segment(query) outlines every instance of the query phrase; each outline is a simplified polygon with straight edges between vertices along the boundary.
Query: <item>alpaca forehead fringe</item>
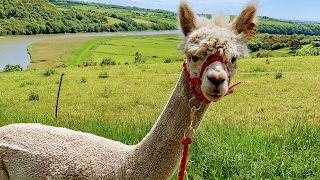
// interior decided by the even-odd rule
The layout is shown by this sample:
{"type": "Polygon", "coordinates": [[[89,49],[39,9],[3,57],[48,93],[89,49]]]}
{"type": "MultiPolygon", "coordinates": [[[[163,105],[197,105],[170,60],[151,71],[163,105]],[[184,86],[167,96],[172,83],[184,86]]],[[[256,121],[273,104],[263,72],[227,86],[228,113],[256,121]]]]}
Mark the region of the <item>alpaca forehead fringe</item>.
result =
{"type": "Polygon", "coordinates": [[[179,48],[183,53],[192,55],[201,58],[205,58],[212,55],[217,55],[221,56],[225,58],[225,60],[230,61],[233,57],[237,58],[249,56],[249,51],[245,43],[247,37],[242,33],[236,35],[232,29],[232,25],[230,22],[230,16],[223,13],[223,12],[219,12],[211,19],[201,16],[197,16],[196,24],[198,28],[188,35],[184,37],[183,42],[179,46],[179,48]]]}

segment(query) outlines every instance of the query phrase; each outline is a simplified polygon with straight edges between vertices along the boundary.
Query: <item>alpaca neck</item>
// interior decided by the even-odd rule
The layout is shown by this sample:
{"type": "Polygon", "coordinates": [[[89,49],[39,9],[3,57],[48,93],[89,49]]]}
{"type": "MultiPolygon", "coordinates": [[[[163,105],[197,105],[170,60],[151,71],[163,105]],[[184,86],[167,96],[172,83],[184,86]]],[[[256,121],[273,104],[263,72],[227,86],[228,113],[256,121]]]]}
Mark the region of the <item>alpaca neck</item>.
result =
{"type": "MultiPolygon", "coordinates": [[[[172,94],[167,104],[151,130],[146,136],[135,148],[135,152],[137,164],[142,164],[143,168],[150,170],[156,179],[166,179],[172,176],[180,161],[182,156],[183,148],[181,142],[184,138],[184,133],[186,129],[190,124],[191,121],[190,114],[189,100],[193,97],[188,80],[184,71],[182,71],[180,77],[172,94]],[[162,173],[161,177],[157,176],[162,173]]],[[[193,126],[195,130],[198,128],[206,111],[209,106],[203,103],[200,109],[196,112],[193,126]]],[[[200,103],[196,102],[196,106],[198,107],[200,103]]],[[[153,175],[148,174],[148,178],[153,175]]]]}

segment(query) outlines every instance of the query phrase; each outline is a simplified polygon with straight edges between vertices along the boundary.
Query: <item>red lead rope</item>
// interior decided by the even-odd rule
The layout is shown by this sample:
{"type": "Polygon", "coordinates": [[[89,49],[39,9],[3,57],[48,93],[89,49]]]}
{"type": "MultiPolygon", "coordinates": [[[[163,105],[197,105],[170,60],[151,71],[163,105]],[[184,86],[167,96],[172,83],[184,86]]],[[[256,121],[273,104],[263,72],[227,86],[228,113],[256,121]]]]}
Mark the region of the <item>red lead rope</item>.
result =
{"type": "Polygon", "coordinates": [[[189,147],[189,144],[193,143],[192,142],[191,138],[190,137],[186,137],[184,141],[182,141],[183,146],[184,144],[184,149],[183,156],[181,162],[179,175],[179,179],[177,180],[182,180],[184,179],[186,166],[187,159],[189,147]]]}

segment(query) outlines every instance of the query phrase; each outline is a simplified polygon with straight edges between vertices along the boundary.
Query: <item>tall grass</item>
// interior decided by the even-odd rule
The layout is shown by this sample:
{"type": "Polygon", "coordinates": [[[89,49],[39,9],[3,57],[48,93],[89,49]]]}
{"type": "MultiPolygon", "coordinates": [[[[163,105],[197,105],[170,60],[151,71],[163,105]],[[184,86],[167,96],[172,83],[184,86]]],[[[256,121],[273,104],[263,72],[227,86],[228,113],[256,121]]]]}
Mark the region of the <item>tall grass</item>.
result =
{"type": "MultiPolygon", "coordinates": [[[[319,63],[317,57],[291,57],[289,58],[268,58],[271,64],[266,64],[266,59],[240,59],[239,64],[239,70],[233,82],[242,81],[242,84],[234,88],[235,93],[216,103],[211,104],[190,148],[190,152],[187,165],[186,178],[191,179],[319,179],[320,149],[320,108],[319,103],[320,73],[288,73],[280,79],[274,79],[274,73],[267,74],[281,69],[283,73],[288,72],[295,72],[318,71],[319,63]],[[255,69],[263,69],[263,73],[257,72],[253,75],[245,74],[255,69]]],[[[0,89],[0,126],[12,123],[26,122],[39,123],[55,126],[65,127],[79,131],[88,132],[128,144],[136,144],[146,135],[153,125],[169,98],[182,69],[182,63],[164,63],[160,64],[105,66],[70,68],[62,69],[65,75],[62,83],[59,102],[58,119],[55,118],[55,107],[56,97],[59,86],[56,81],[60,79],[60,75],[54,75],[47,77],[42,76],[43,70],[6,73],[0,73],[1,84],[0,89]],[[40,101],[28,101],[29,91],[39,92],[40,101]],[[99,78],[97,74],[108,71],[109,78],[99,78]],[[88,81],[84,83],[78,80],[84,76],[88,81]],[[37,82],[22,86],[23,82],[37,82]]],[[[177,179],[177,172],[173,178],[177,179]]],[[[59,68],[57,74],[61,73],[59,68]]]]}

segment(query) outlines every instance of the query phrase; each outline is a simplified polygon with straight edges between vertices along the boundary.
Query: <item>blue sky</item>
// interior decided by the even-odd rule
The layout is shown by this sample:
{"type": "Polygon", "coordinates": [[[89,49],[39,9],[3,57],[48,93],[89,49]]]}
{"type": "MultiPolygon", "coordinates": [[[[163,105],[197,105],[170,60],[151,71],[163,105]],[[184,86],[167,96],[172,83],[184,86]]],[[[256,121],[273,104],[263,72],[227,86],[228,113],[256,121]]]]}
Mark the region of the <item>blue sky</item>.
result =
{"type": "MultiPolygon", "coordinates": [[[[262,0],[258,0],[259,4],[258,16],[267,16],[272,18],[292,20],[315,21],[320,21],[320,0],[262,0]]],[[[241,10],[245,3],[249,2],[249,0],[187,0],[194,8],[198,14],[204,13],[205,14],[210,14],[214,13],[218,11],[222,11],[230,15],[237,15],[241,10]]],[[[180,0],[81,0],[81,1],[102,3],[111,4],[121,5],[126,6],[135,6],[144,8],[157,9],[162,9],[177,12],[178,7],[180,0]]]]}

